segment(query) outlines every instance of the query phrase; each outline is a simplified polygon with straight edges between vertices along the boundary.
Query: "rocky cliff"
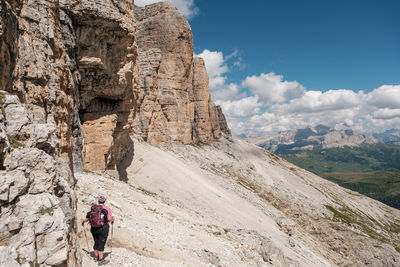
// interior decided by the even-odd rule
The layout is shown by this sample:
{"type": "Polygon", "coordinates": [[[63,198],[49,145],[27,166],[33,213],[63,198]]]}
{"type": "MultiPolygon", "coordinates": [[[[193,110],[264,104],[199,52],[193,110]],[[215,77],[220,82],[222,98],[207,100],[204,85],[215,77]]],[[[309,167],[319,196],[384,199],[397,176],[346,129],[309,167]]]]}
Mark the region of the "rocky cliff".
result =
{"type": "Polygon", "coordinates": [[[1,0],[0,47],[0,100],[1,104],[0,123],[0,243],[4,254],[15,255],[19,263],[48,266],[53,265],[80,266],[80,256],[76,242],[76,199],[74,191],[76,182],[73,174],[85,169],[107,172],[122,180],[127,179],[126,168],[132,162],[134,146],[131,136],[140,137],[152,144],[178,141],[186,144],[200,141],[205,142],[219,139],[223,133],[230,134],[220,108],[215,106],[210,99],[207,74],[202,59],[193,59],[192,33],[188,23],[171,4],[161,3],[143,8],[136,8],[131,1],[97,0],[52,1],[48,0],[18,1],[12,0],[1,0]]]}
{"type": "Polygon", "coordinates": [[[193,40],[190,25],[172,4],[165,2],[161,2],[141,8],[135,7],[135,14],[137,25],[138,62],[140,77],[140,87],[138,91],[137,106],[137,113],[135,118],[134,129],[135,133],[151,144],[162,143],[170,143],[175,140],[186,144],[200,141],[205,142],[219,139],[222,133],[230,135],[229,130],[226,126],[226,122],[221,110],[211,102],[207,74],[203,60],[199,58],[193,58],[193,40]]]}

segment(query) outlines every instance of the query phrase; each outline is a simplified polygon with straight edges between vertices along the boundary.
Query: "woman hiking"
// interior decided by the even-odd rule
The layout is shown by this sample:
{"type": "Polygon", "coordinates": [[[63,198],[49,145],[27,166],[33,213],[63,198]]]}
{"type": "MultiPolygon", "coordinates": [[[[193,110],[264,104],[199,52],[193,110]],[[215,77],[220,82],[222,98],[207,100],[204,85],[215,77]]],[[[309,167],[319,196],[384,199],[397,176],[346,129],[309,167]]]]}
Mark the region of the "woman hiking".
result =
{"type": "Polygon", "coordinates": [[[106,243],[109,231],[109,222],[114,223],[114,217],[112,216],[110,208],[104,205],[106,200],[105,196],[100,196],[98,199],[98,205],[93,205],[90,210],[87,214],[85,219],[80,219],[83,227],[85,222],[89,222],[91,226],[91,232],[94,240],[94,244],[93,248],[94,250],[94,254],[98,261],[104,261],[104,247],[106,243]]]}

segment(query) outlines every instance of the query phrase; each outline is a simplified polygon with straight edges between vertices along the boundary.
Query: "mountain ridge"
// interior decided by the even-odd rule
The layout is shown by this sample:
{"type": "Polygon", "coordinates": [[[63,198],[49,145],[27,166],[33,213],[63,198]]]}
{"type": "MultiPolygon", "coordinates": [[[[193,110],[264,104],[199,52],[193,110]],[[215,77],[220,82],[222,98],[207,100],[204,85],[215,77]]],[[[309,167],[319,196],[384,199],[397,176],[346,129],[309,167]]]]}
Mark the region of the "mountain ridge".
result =
{"type": "Polygon", "coordinates": [[[280,153],[286,151],[309,150],[316,146],[320,145],[324,148],[351,146],[358,146],[361,144],[371,144],[376,143],[379,141],[373,137],[367,137],[354,131],[351,127],[344,123],[342,124],[338,124],[333,127],[329,127],[322,125],[318,125],[314,127],[309,127],[302,129],[287,131],[271,135],[263,135],[251,138],[245,139],[273,153],[280,153]]]}

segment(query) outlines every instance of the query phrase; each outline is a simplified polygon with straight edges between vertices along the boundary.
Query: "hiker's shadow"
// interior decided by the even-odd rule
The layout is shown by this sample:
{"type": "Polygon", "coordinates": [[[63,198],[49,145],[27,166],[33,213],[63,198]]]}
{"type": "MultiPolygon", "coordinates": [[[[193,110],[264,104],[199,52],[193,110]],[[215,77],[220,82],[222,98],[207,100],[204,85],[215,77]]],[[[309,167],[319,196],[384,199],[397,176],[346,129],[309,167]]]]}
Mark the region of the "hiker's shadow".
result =
{"type": "Polygon", "coordinates": [[[83,248],[81,249],[88,255],[94,258],[95,258],[95,255],[93,251],[89,251],[83,248]]]}
{"type": "MultiPolygon", "coordinates": [[[[81,249],[88,255],[94,258],[96,258],[95,255],[93,251],[89,251],[83,248],[81,249]]],[[[103,255],[104,259],[105,259],[112,253],[108,252],[104,252],[103,255]]]]}
{"type": "Polygon", "coordinates": [[[104,252],[103,255],[104,259],[108,259],[107,258],[110,254],[110,252],[104,252]]]}

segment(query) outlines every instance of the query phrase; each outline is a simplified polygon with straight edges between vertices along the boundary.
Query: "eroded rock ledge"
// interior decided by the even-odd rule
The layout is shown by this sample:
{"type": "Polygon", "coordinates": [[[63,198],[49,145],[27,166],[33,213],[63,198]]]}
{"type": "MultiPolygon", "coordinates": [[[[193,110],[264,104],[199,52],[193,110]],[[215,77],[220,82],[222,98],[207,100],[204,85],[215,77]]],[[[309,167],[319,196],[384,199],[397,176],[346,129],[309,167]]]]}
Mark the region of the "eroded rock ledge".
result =
{"type": "Polygon", "coordinates": [[[80,266],[76,231],[75,209],[76,205],[74,172],[85,169],[109,172],[122,180],[126,179],[126,168],[132,161],[134,147],[131,136],[142,138],[152,144],[179,142],[186,144],[194,142],[208,142],[230,133],[220,108],[213,104],[210,97],[207,74],[203,61],[193,57],[192,33],[188,23],[170,3],[159,3],[138,9],[129,0],[57,0],[0,0],[0,211],[0,244],[3,252],[11,257],[16,254],[19,263],[47,266],[80,266]]]}

